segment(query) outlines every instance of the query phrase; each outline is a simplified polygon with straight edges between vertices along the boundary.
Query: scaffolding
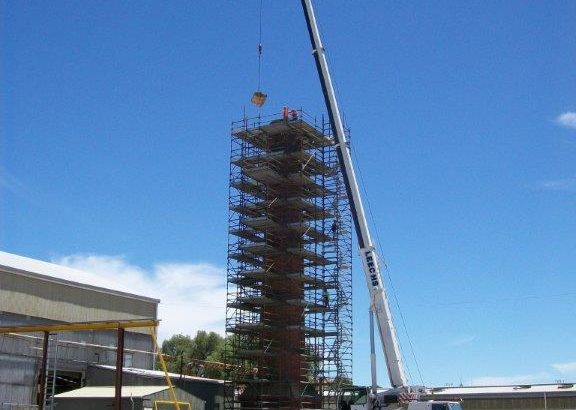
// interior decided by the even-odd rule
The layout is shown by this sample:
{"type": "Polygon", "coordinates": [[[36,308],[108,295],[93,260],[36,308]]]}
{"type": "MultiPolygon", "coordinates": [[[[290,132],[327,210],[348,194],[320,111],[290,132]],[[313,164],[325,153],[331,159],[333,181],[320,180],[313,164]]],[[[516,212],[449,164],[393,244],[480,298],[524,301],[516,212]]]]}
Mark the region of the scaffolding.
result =
{"type": "Polygon", "coordinates": [[[301,110],[285,111],[281,114],[242,120],[232,124],[231,139],[229,214],[229,229],[226,328],[229,340],[226,352],[228,367],[226,378],[228,384],[225,410],[248,409],[294,409],[326,407],[340,387],[351,382],[352,360],[352,340],[351,217],[330,127],[326,121],[313,119],[301,110]]]}

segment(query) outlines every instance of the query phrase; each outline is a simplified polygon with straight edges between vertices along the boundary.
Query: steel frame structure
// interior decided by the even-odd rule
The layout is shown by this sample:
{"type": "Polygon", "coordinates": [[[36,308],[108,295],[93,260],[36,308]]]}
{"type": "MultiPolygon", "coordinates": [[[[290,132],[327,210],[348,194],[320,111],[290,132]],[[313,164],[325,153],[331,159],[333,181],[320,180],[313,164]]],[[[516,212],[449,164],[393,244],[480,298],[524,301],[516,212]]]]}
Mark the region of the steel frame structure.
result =
{"type": "Polygon", "coordinates": [[[226,409],[284,409],[319,408],[334,400],[330,396],[340,385],[351,382],[352,360],[352,341],[351,216],[328,121],[314,119],[301,110],[284,110],[282,114],[241,120],[232,124],[231,139],[226,331],[229,337],[225,361],[232,365],[227,369],[226,409]]]}
{"type": "MultiPolygon", "coordinates": [[[[158,356],[163,371],[164,371],[166,383],[170,390],[170,394],[172,397],[172,402],[175,406],[176,410],[180,410],[180,405],[177,399],[175,391],[167,370],[163,355],[157,341],[156,332],[160,321],[153,319],[133,319],[131,320],[97,321],[85,322],[74,322],[45,325],[29,325],[0,327],[0,334],[21,333],[35,333],[39,332],[43,333],[43,341],[41,366],[38,383],[38,409],[41,410],[45,409],[46,398],[47,392],[46,388],[48,371],[48,360],[51,335],[60,332],[71,332],[83,330],[117,330],[117,335],[115,385],[114,410],[122,410],[122,392],[124,352],[125,329],[142,328],[148,328],[153,342],[155,352],[158,356]]],[[[57,349],[57,340],[55,340],[54,344],[57,349]]]]}

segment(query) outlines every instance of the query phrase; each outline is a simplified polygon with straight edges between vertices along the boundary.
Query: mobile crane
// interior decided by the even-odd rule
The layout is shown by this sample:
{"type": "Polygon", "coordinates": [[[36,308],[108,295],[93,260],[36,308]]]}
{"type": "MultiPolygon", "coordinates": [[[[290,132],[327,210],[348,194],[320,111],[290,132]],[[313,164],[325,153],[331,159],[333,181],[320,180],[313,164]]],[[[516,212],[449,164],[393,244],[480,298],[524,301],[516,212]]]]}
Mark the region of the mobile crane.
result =
{"type": "Polygon", "coordinates": [[[363,390],[364,394],[357,395],[355,402],[349,404],[351,410],[364,410],[390,406],[395,407],[407,402],[408,410],[460,410],[459,402],[417,402],[420,393],[425,391],[424,386],[409,386],[399,348],[399,344],[382,278],[378,255],[370,234],[351,158],[337,101],[335,95],[324,49],[321,40],[311,0],[301,0],[311,42],[314,57],[328,113],[344,183],[350,206],[364,272],[370,298],[370,324],[371,368],[372,386],[363,390]],[[374,316],[377,324],[392,389],[382,393],[378,393],[374,339],[374,316]]]}

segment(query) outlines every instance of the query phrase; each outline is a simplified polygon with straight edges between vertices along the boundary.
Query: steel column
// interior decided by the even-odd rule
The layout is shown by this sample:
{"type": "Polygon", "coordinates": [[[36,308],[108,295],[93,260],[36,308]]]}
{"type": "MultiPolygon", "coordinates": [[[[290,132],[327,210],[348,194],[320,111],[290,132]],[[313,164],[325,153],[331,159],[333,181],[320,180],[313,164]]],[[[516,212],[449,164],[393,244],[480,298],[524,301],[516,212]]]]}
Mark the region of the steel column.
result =
{"type": "Polygon", "coordinates": [[[42,352],[42,359],[40,373],[38,380],[38,384],[37,403],[39,410],[43,410],[45,402],[45,394],[47,366],[47,358],[49,338],[49,331],[44,331],[43,347],[42,352]]]}
{"type": "Polygon", "coordinates": [[[115,393],[114,410],[121,410],[122,404],[122,379],[123,373],[124,351],[124,344],[125,328],[118,328],[117,335],[117,343],[116,366],[115,389],[115,393]]]}

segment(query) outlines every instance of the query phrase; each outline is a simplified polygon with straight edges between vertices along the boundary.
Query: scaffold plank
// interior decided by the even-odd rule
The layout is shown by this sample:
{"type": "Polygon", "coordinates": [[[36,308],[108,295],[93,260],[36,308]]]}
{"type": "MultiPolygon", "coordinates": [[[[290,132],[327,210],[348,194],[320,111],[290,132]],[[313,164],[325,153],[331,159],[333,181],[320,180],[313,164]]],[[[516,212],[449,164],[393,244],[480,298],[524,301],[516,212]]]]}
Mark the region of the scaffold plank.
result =
{"type": "Polygon", "coordinates": [[[254,180],[263,184],[269,185],[274,184],[285,184],[290,182],[287,178],[281,175],[270,166],[263,165],[263,166],[254,167],[243,170],[245,174],[254,180]]]}
{"type": "Polygon", "coordinates": [[[290,121],[286,122],[286,125],[293,130],[296,130],[300,133],[306,138],[309,145],[313,147],[323,147],[327,146],[334,145],[334,141],[329,137],[323,134],[323,132],[304,121],[300,120],[295,121],[290,121]]]}
{"type": "Polygon", "coordinates": [[[294,173],[287,176],[287,178],[291,183],[302,187],[304,190],[303,194],[308,197],[327,196],[334,195],[335,193],[327,188],[317,183],[310,177],[302,173],[294,173]]]}
{"type": "Polygon", "coordinates": [[[326,283],[320,279],[314,277],[309,275],[307,275],[301,272],[297,272],[293,273],[289,273],[286,275],[289,279],[301,281],[302,282],[310,285],[314,285],[320,288],[326,287],[326,283]]]}
{"type": "Polygon", "coordinates": [[[302,165],[305,172],[309,174],[318,175],[332,175],[337,171],[338,167],[331,167],[325,164],[316,158],[313,153],[310,153],[306,151],[298,151],[291,154],[291,156],[299,161],[302,165]]]}
{"type": "Polygon", "coordinates": [[[311,337],[321,337],[334,336],[338,333],[337,332],[331,331],[326,331],[324,330],[302,325],[297,325],[293,326],[288,326],[289,329],[298,330],[303,332],[306,336],[311,337]]]}
{"type": "Polygon", "coordinates": [[[238,128],[232,131],[232,135],[242,139],[256,147],[263,149],[267,147],[269,139],[279,135],[285,134],[289,132],[304,139],[308,146],[315,147],[323,147],[335,144],[333,140],[327,136],[323,135],[322,131],[301,120],[292,120],[278,119],[257,128],[245,129],[247,128],[238,128]]]}
{"type": "Polygon", "coordinates": [[[233,164],[245,170],[267,164],[274,165],[278,167],[283,165],[292,164],[299,166],[301,170],[310,175],[332,175],[337,172],[338,166],[332,167],[325,164],[314,156],[316,151],[310,152],[303,150],[290,152],[281,151],[262,152],[252,156],[240,158],[232,161],[233,164]]]}
{"type": "Polygon", "coordinates": [[[286,301],[286,303],[292,306],[299,306],[305,308],[305,313],[317,313],[331,310],[330,307],[322,304],[318,304],[308,301],[304,299],[291,299],[286,301]]]}
{"type": "Polygon", "coordinates": [[[264,232],[269,231],[280,231],[285,229],[278,223],[271,219],[266,216],[262,217],[246,218],[241,218],[240,221],[243,224],[252,228],[257,231],[262,231],[264,232]]]}
{"type": "Polygon", "coordinates": [[[270,329],[270,326],[260,322],[254,323],[239,323],[233,326],[228,327],[227,330],[228,332],[237,333],[256,333],[266,329],[270,329]]]}
{"type": "Polygon", "coordinates": [[[332,238],[320,231],[311,227],[311,226],[303,222],[288,223],[288,227],[293,230],[294,230],[303,235],[305,235],[312,239],[316,242],[326,242],[332,240],[332,238]]]}
{"type": "Polygon", "coordinates": [[[276,300],[265,296],[245,296],[243,297],[239,297],[237,298],[238,302],[245,304],[256,306],[262,306],[278,304],[280,302],[276,300]]]}
{"type": "Polygon", "coordinates": [[[227,304],[228,308],[240,310],[253,312],[257,312],[261,309],[260,308],[250,304],[243,303],[236,301],[235,302],[231,302],[227,304]]]}
{"type": "Polygon", "coordinates": [[[305,259],[316,265],[327,265],[335,263],[327,258],[326,258],[319,254],[309,250],[302,248],[288,248],[287,251],[291,253],[296,255],[301,256],[305,259]]]}
{"type": "Polygon", "coordinates": [[[263,242],[257,242],[255,243],[249,243],[240,245],[239,248],[240,249],[251,254],[259,256],[264,256],[278,254],[282,252],[270,244],[263,242]]]}
{"type": "Polygon", "coordinates": [[[265,199],[266,195],[264,188],[260,186],[256,183],[248,180],[238,179],[230,183],[231,187],[232,187],[238,190],[254,196],[261,199],[265,199]]]}
{"type": "Polygon", "coordinates": [[[252,256],[246,254],[242,252],[241,252],[230,255],[231,258],[237,260],[237,261],[247,263],[256,266],[263,266],[264,262],[252,256]]]}
{"type": "Polygon", "coordinates": [[[232,229],[228,232],[231,234],[251,241],[256,242],[262,240],[263,240],[263,238],[259,236],[257,232],[249,229],[244,228],[244,229],[240,228],[238,229],[232,229]]]}
{"type": "Polygon", "coordinates": [[[268,352],[264,350],[260,349],[238,349],[237,353],[239,357],[251,358],[256,357],[263,357],[265,356],[270,357],[274,356],[272,352],[268,352]]]}
{"type": "Polygon", "coordinates": [[[232,283],[242,286],[253,288],[256,288],[261,287],[262,280],[254,279],[255,278],[239,277],[235,277],[237,278],[233,278],[229,279],[229,282],[232,283]]]}
{"type": "Polygon", "coordinates": [[[243,128],[238,128],[232,131],[232,135],[241,139],[245,141],[258,148],[263,149],[267,146],[267,137],[261,128],[253,128],[249,129],[243,128]]]}
{"type": "Polygon", "coordinates": [[[292,197],[285,200],[280,201],[280,205],[288,207],[292,209],[297,209],[303,211],[305,219],[325,219],[332,216],[332,213],[328,211],[322,207],[311,202],[310,201],[300,197],[292,197]]]}
{"type": "Polygon", "coordinates": [[[248,217],[255,217],[262,216],[265,210],[262,206],[262,203],[258,203],[254,204],[250,203],[249,204],[239,205],[234,205],[230,206],[230,210],[248,217]]]}
{"type": "Polygon", "coordinates": [[[264,280],[267,277],[278,277],[278,275],[271,271],[267,271],[264,269],[257,269],[253,270],[243,270],[238,273],[239,276],[260,280],[264,280]]]}
{"type": "Polygon", "coordinates": [[[318,313],[326,313],[335,310],[337,310],[333,307],[332,307],[324,305],[314,304],[316,305],[308,305],[305,313],[309,313],[313,314],[318,313]]]}

